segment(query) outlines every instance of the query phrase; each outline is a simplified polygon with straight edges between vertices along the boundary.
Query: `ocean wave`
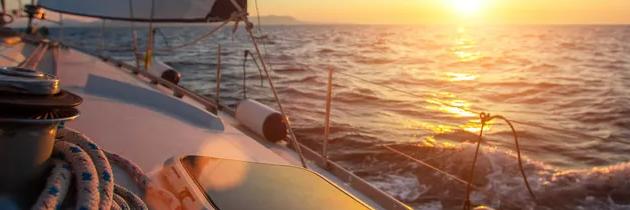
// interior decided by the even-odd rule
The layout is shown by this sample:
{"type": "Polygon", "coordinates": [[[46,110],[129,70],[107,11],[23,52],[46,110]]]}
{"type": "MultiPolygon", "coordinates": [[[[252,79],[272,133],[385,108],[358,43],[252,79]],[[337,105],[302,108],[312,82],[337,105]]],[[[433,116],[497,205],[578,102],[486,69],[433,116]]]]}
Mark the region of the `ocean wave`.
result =
{"type": "MultiPolygon", "coordinates": [[[[611,166],[576,170],[563,170],[554,168],[540,162],[524,159],[524,168],[537,199],[533,201],[529,196],[517,166],[516,156],[513,152],[499,149],[494,147],[483,147],[476,169],[476,174],[473,183],[480,189],[473,192],[473,204],[488,205],[498,209],[617,209],[630,207],[630,183],[626,180],[630,175],[630,163],[622,163],[611,166]]],[[[443,209],[460,208],[465,194],[465,185],[454,181],[424,166],[418,165],[401,170],[398,174],[392,175],[379,170],[368,173],[368,180],[374,180],[378,187],[402,200],[420,207],[438,200],[443,209]],[[416,176],[417,182],[409,179],[410,172],[416,176]],[[392,177],[398,178],[397,182],[391,181],[382,183],[392,177]],[[417,186],[412,189],[408,186],[417,186]]],[[[462,144],[456,147],[438,147],[400,146],[396,147],[434,166],[463,179],[467,180],[474,148],[474,144],[462,144]]]]}
{"type": "Polygon", "coordinates": [[[544,64],[539,64],[533,65],[529,67],[526,68],[527,71],[553,71],[558,69],[559,67],[559,66],[551,64],[543,63],[544,64]]]}
{"type": "Polygon", "coordinates": [[[303,98],[304,97],[313,99],[314,98],[318,98],[323,100],[325,96],[323,92],[318,92],[306,91],[302,89],[292,87],[288,87],[284,86],[286,87],[281,87],[277,88],[278,92],[284,96],[293,97],[303,98]]]}

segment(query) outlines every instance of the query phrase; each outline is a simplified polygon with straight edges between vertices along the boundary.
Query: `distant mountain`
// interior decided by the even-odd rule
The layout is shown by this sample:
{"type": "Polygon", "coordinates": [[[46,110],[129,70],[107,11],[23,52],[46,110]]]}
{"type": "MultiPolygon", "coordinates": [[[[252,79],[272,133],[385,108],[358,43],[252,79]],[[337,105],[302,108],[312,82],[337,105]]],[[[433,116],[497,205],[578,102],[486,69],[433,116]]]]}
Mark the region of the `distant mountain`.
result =
{"type": "MultiPolygon", "coordinates": [[[[267,16],[260,16],[260,23],[263,25],[293,25],[310,24],[310,23],[299,20],[291,16],[284,16],[271,15],[267,16]]],[[[98,20],[95,19],[90,21],[82,20],[78,20],[66,18],[63,23],[64,23],[64,27],[100,27],[102,23],[98,20]]],[[[106,21],[106,27],[126,27],[130,26],[130,23],[125,21],[106,21]]],[[[8,26],[10,27],[25,27],[27,23],[27,18],[21,18],[16,20],[16,21],[8,26]]],[[[59,27],[59,25],[55,23],[46,21],[37,20],[36,24],[40,26],[53,27],[59,27]]],[[[161,23],[155,25],[159,26],[179,26],[182,24],[174,23],[161,23]]],[[[254,24],[258,23],[258,16],[251,16],[250,19],[254,24]]],[[[148,25],[148,23],[136,23],[135,26],[144,26],[148,25]]],[[[199,24],[207,24],[205,23],[196,23],[199,24]]],[[[195,25],[194,23],[189,25],[195,25]]]]}
{"type": "MultiPolygon", "coordinates": [[[[307,22],[301,21],[291,16],[284,16],[270,15],[268,16],[261,16],[260,18],[261,24],[266,25],[291,25],[310,24],[307,22]]],[[[258,18],[257,16],[253,16],[249,18],[251,19],[250,20],[257,24],[258,18]]]]}

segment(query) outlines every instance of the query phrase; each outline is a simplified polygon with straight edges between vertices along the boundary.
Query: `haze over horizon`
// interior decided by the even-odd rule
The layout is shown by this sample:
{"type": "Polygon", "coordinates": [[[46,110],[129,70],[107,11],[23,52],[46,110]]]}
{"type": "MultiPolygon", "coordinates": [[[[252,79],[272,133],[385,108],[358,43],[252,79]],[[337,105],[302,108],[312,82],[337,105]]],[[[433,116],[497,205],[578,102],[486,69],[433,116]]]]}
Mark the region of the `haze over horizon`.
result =
{"type": "MultiPolygon", "coordinates": [[[[552,1],[544,0],[511,0],[507,1],[497,0],[390,0],[386,1],[378,0],[348,0],[342,1],[324,0],[316,1],[262,0],[258,2],[261,15],[268,15],[291,16],[304,21],[318,23],[344,23],[367,24],[445,24],[458,23],[501,24],[630,24],[630,1],[624,0],[556,0],[552,1]]],[[[252,15],[256,15],[255,1],[250,1],[249,10],[252,15]]]]}

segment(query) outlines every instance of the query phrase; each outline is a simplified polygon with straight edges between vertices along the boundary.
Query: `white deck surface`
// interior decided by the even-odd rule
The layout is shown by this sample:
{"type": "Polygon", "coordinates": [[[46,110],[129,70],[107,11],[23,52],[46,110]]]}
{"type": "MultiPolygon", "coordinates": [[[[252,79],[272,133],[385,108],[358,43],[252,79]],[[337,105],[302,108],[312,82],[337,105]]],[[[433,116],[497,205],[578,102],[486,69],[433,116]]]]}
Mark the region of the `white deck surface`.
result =
{"type": "MultiPolygon", "coordinates": [[[[294,152],[285,147],[269,143],[261,144],[234,127],[239,124],[230,116],[224,115],[220,118],[204,110],[203,106],[188,98],[180,99],[171,96],[172,92],[163,87],[150,85],[142,78],[124,71],[97,58],[72,49],[60,50],[58,74],[63,88],[81,96],[84,101],[78,108],[82,114],[77,121],[68,122],[65,126],[82,132],[106,150],[119,154],[133,161],[147,172],[156,172],[166,160],[172,157],[191,155],[199,155],[238,160],[289,165],[299,165],[299,159],[294,152]]],[[[0,66],[16,66],[26,58],[35,47],[27,44],[18,44],[12,46],[0,45],[0,66]]],[[[381,208],[370,199],[350,187],[326,171],[310,163],[310,168],[322,175],[373,207],[381,208]]],[[[39,71],[54,72],[52,54],[48,51],[38,67],[39,71]]],[[[120,177],[118,171],[116,182],[129,186],[127,178],[120,177]]]]}
{"type": "MultiPolygon", "coordinates": [[[[172,96],[167,92],[160,94],[158,89],[134,76],[96,58],[75,50],[60,50],[59,77],[63,88],[81,96],[85,101],[78,107],[82,115],[78,119],[65,125],[85,134],[102,147],[132,160],[146,171],[152,171],[161,167],[164,161],[171,157],[186,155],[203,155],[231,159],[281,164],[290,164],[286,160],[280,157],[269,149],[230,126],[224,126],[219,118],[190,102],[186,103],[172,96]],[[144,101],[138,103],[127,99],[131,98],[144,101]],[[147,93],[153,96],[146,100],[147,93]]],[[[13,46],[0,46],[0,66],[13,66],[25,59],[23,53],[28,55],[32,49],[29,45],[20,44],[13,46]]],[[[47,53],[38,69],[47,72],[52,72],[51,54],[47,53]]]]}

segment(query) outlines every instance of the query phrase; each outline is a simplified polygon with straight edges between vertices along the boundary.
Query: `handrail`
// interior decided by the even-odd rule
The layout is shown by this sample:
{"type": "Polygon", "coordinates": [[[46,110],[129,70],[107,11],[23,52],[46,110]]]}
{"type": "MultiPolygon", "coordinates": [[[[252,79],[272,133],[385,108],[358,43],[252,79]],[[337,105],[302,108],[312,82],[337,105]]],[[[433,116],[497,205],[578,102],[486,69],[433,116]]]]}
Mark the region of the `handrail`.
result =
{"type": "Polygon", "coordinates": [[[33,51],[26,59],[26,60],[19,65],[20,67],[33,69],[37,68],[37,67],[46,53],[49,47],[49,43],[40,42],[39,44],[33,51]]]}

